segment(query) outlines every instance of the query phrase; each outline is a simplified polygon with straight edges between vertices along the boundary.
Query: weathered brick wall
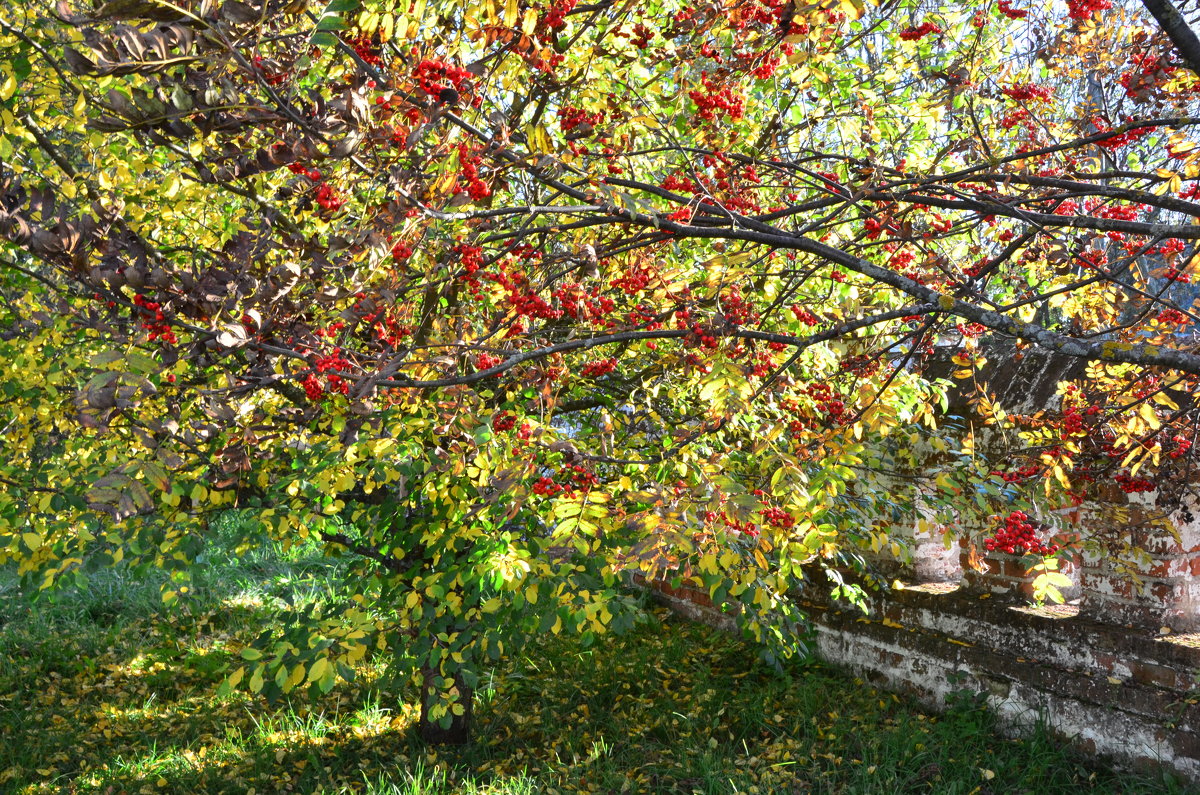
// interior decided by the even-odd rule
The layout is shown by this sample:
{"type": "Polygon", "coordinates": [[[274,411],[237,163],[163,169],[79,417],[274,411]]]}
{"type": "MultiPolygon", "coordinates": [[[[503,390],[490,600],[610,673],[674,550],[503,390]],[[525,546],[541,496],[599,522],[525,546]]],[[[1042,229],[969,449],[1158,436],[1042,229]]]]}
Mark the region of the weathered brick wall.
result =
{"type": "MultiPolygon", "coordinates": [[[[1140,546],[1147,554],[1123,563],[1099,554],[1070,555],[1063,571],[1075,581],[1066,604],[1040,608],[1028,603],[1030,577],[1012,556],[984,554],[982,571],[960,566],[969,556],[933,543],[915,544],[913,561],[884,566],[907,581],[905,588],[872,592],[868,615],[853,606],[834,603],[820,590],[797,594],[815,623],[817,655],[883,687],[912,694],[933,707],[944,705],[949,694],[968,688],[987,694],[987,702],[1013,732],[1040,718],[1079,749],[1130,764],[1165,765],[1200,786],[1200,509],[1176,510],[1171,529],[1131,520],[1127,509],[1120,525],[1103,527],[1103,512],[1093,510],[1084,529],[1115,547],[1140,546]]],[[[733,623],[704,593],[688,587],[674,589],[658,585],[658,596],[689,617],[727,627],[733,623]]]]}

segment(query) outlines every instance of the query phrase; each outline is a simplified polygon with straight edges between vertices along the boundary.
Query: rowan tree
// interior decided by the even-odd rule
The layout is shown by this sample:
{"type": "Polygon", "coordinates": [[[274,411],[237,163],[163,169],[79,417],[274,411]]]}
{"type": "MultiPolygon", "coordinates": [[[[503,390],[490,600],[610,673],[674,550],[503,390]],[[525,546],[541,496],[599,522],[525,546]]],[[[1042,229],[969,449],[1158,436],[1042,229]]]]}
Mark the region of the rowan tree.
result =
{"type": "Polygon", "coordinates": [[[171,571],[167,600],[182,599],[215,513],[239,512],[242,544],[317,542],[348,561],[340,607],[259,639],[225,683],[269,694],[328,688],[378,651],[422,679],[427,737],[463,739],[479,668],[538,632],[596,634],[628,628],[638,615],[623,585],[631,573],[705,587],[775,659],[800,647],[790,590],[817,571],[850,598],[843,571],[861,565],[864,549],[898,548],[915,519],[947,531],[981,522],[991,550],[1051,559],[1061,550],[1022,527],[1111,488],[1135,492],[1158,486],[1165,507],[1187,492],[1197,416],[1192,261],[1200,214],[1200,148],[1194,144],[1200,41],[1170,2],[1099,0],[973,2],[498,0],[110,0],[0,3],[0,352],[5,363],[0,550],[36,588],[78,581],[96,566],[134,565],[171,571]],[[1018,358],[1037,349],[1081,362],[1044,409],[1014,418],[987,386],[986,357],[1018,358]],[[928,374],[952,358],[951,379],[974,402],[971,418],[946,416],[947,381],[928,374]]]}

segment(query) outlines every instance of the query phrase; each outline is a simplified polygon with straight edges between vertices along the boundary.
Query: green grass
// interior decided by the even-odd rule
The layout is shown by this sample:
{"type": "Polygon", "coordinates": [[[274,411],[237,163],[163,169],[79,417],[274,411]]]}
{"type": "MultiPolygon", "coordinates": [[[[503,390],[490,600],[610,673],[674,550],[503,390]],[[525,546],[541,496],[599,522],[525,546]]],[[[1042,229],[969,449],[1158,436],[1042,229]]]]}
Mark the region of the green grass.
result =
{"type": "Polygon", "coordinates": [[[487,674],[477,702],[476,742],[459,749],[429,748],[414,737],[411,692],[390,696],[373,688],[370,672],[354,685],[341,683],[322,701],[270,704],[245,694],[214,699],[230,643],[257,633],[269,605],[285,594],[318,600],[326,593],[330,565],[310,550],[284,555],[275,550],[244,557],[216,553],[208,562],[183,612],[163,610],[157,582],[114,571],[96,576],[87,589],[64,592],[53,602],[32,602],[15,587],[11,571],[0,570],[0,792],[363,793],[622,793],[932,793],[1185,792],[1177,783],[1092,766],[1067,752],[1043,730],[1016,742],[995,735],[992,720],[968,694],[946,715],[936,716],[822,665],[794,666],[782,677],[757,664],[754,649],[737,639],[660,614],[636,633],[582,651],[568,639],[550,638],[487,674]]]}

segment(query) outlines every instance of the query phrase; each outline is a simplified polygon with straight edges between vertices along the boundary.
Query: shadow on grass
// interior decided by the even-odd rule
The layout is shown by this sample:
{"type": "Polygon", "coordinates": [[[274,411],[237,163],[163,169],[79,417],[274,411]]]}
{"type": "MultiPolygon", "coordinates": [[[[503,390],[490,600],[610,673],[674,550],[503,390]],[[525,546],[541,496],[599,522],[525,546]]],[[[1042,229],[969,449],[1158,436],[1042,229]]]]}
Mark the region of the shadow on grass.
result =
{"type": "Polygon", "coordinates": [[[219,700],[213,694],[230,659],[226,647],[259,632],[272,613],[265,605],[284,592],[316,594],[330,571],[321,559],[217,559],[195,593],[191,611],[170,615],[157,603],[158,584],[112,576],[52,605],[32,605],[0,578],[0,614],[9,615],[0,642],[0,792],[244,792],[498,793],[567,792],[936,793],[1183,792],[1173,783],[1095,768],[1066,753],[1043,731],[1016,742],[993,735],[991,719],[968,698],[946,716],[927,715],[907,702],[821,666],[795,666],[782,676],[755,663],[754,649],[737,639],[667,618],[582,651],[568,639],[549,638],[487,675],[480,689],[475,743],[456,749],[427,748],[414,736],[411,691],[385,696],[372,688],[372,669],[355,686],[343,682],[318,702],[268,703],[241,693],[219,700]]]}

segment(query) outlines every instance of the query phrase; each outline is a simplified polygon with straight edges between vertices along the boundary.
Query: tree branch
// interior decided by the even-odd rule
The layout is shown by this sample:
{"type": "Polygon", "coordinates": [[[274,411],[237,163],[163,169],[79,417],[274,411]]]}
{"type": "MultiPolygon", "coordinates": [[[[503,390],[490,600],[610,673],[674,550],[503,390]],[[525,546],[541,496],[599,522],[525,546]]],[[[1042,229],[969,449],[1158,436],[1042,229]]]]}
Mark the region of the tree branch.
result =
{"type": "Polygon", "coordinates": [[[1160,26],[1183,57],[1189,69],[1200,75],[1200,40],[1192,30],[1179,12],[1169,0],[1143,0],[1143,4],[1160,26]]]}

